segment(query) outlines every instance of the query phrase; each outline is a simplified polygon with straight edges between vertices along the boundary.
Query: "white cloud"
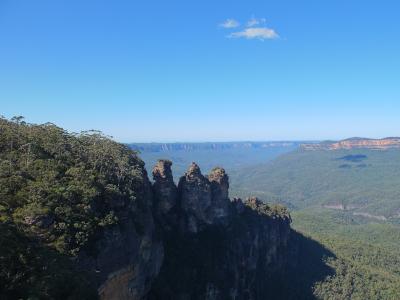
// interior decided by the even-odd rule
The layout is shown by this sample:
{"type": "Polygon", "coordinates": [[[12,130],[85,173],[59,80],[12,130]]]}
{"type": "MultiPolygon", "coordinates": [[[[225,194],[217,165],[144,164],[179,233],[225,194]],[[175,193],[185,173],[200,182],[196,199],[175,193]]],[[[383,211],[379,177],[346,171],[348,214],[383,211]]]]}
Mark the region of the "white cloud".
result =
{"type": "Polygon", "coordinates": [[[221,27],[226,28],[235,28],[239,26],[240,24],[239,22],[234,19],[228,19],[226,20],[222,23],[220,25],[221,27]]]}
{"type": "Polygon", "coordinates": [[[267,21],[266,20],[265,18],[258,19],[253,17],[247,22],[246,26],[249,27],[253,27],[257,25],[263,24],[267,21]]]}
{"type": "Polygon", "coordinates": [[[262,40],[269,39],[275,39],[279,38],[279,35],[273,29],[265,27],[251,27],[243,30],[244,31],[235,32],[229,35],[228,37],[233,38],[237,38],[256,39],[262,40]]]}

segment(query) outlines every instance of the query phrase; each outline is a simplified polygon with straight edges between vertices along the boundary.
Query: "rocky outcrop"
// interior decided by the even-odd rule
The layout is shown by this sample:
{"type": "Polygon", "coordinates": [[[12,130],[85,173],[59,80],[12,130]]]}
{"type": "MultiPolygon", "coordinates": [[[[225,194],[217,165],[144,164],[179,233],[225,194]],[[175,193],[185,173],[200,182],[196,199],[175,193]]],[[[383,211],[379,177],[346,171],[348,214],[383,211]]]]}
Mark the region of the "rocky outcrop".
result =
{"type": "Polygon", "coordinates": [[[212,170],[208,176],[208,180],[209,180],[211,184],[212,200],[213,200],[212,204],[213,208],[214,218],[226,217],[228,213],[229,195],[229,178],[224,169],[217,167],[212,170]]]}
{"type": "Polygon", "coordinates": [[[185,175],[180,179],[178,187],[180,204],[183,218],[183,228],[188,231],[194,233],[199,231],[203,226],[224,222],[224,219],[228,216],[229,206],[228,189],[229,185],[227,176],[223,168],[215,168],[208,177],[203,176],[198,165],[194,163],[192,163],[185,175]]]}
{"type": "Polygon", "coordinates": [[[352,149],[364,149],[383,150],[395,148],[400,148],[400,138],[396,137],[389,137],[391,138],[376,139],[356,138],[352,138],[336,142],[326,142],[311,144],[302,144],[301,148],[305,150],[339,150],[343,149],[347,150],[352,149]]]}
{"type": "Polygon", "coordinates": [[[114,208],[119,224],[106,230],[95,246],[97,255],[91,256],[80,255],[79,264],[83,270],[90,270],[97,283],[100,299],[131,299],[135,300],[182,299],[216,300],[221,299],[265,299],[270,296],[285,298],[282,276],[288,264],[288,244],[291,237],[290,216],[284,208],[279,206],[272,207],[253,197],[244,201],[237,198],[229,200],[229,179],[223,168],[214,168],[207,177],[202,174],[198,165],[193,162],[176,187],[173,180],[170,160],[160,160],[153,169],[153,184],[150,183],[144,170],[141,186],[138,186],[135,202],[120,203],[114,208]]]}
{"type": "Polygon", "coordinates": [[[155,199],[155,208],[158,214],[165,214],[169,213],[171,209],[175,207],[177,199],[177,188],[174,183],[171,168],[172,162],[168,160],[159,160],[153,169],[153,173],[152,171],[154,182],[153,188],[155,199]]]}
{"type": "Polygon", "coordinates": [[[154,202],[154,215],[160,226],[165,230],[169,229],[174,226],[176,226],[177,217],[176,212],[178,197],[178,190],[173,180],[171,168],[172,162],[168,160],[159,160],[152,170],[153,178],[154,182],[153,186],[154,202]]]}
{"type": "Polygon", "coordinates": [[[207,213],[211,206],[212,202],[211,185],[207,178],[202,175],[200,169],[196,163],[192,163],[188,170],[180,180],[178,185],[182,222],[182,226],[183,230],[187,230],[190,232],[197,232],[202,226],[212,223],[212,216],[207,213]]]}
{"type": "MultiPolygon", "coordinates": [[[[160,273],[154,283],[149,295],[149,299],[264,299],[269,295],[278,295],[285,289],[281,289],[281,277],[288,261],[287,256],[288,242],[290,238],[290,216],[282,206],[271,207],[254,198],[244,201],[236,198],[231,201],[228,196],[229,180],[223,168],[214,168],[207,177],[202,175],[198,165],[192,162],[186,174],[179,180],[176,218],[174,230],[164,231],[163,238],[165,257],[160,273]]],[[[155,194],[163,194],[156,189],[161,186],[159,177],[155,177],[154,189],[155,194]]],[[[156,167],[161,163],[164,170],[172,165],[159,162],[156,167]]],[[[172,195],[167,193],[164,199],[169,199],[172,195]]]]}

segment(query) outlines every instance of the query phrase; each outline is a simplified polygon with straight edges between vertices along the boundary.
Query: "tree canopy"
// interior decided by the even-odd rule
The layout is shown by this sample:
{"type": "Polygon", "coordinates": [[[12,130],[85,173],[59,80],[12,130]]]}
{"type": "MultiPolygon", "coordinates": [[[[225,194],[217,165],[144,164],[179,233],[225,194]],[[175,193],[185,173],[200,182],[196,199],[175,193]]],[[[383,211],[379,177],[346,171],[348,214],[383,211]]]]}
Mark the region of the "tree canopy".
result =
{"type": "Polygon", "coordinates": [[[69,285],[64,279],[73,274],[69,261],[84,249],[89,255],[95,255],[93,245],[100,236],[105,227],[118,225],[118,219],[114,211],[123,204],[136,199],[135,189],[143,182],[143,163],[132,150],[97,131],[88,131],[77,134],[68,132],[50,123],[38,125],[26,123],[22,117],[15,117],[10,120],[0,117],[0,263],[1,267],[0,280],[0,293],[21,297],[56,298],[55,290],[71,293],[82,285],[76,282],[75,286],[71,283],[71,291],[57,285],[69,285]],[[57,278],[43,280],[45,277],[57,273],[61,275],[57,278]],[[51,272],[50,266],[59,268],[58,272],[51,272]],[[51,264],[47,261],[50,257],[54,258],[51,264]],[[28,290],[34,295],[24,294],[28,290]],[[43,287],[43,282],[48,282],[47,286],[43,287]]]}

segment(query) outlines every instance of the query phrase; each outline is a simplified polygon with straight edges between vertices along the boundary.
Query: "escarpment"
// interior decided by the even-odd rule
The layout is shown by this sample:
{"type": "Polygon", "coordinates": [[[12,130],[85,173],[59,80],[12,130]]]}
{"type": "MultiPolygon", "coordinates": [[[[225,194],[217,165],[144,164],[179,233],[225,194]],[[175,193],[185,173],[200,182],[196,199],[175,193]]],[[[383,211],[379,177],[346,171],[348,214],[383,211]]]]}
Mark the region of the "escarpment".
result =
{"type": "MultiPolygon", "coordinates": [[[[174,226],[162,228],[164,249],[164,262],[149,294],[149,299],[265,299],[269,295],[279,295],[280,278],[287,263],[288,243],[290,236],[290,217],[284,208],[274,209],[255,198],[244,200],[238,199],[230,200],[228,196],[229,180],[223,168],[214,168],[208,176],[202,175],[199,166],[192,162],[186,174],[180,178],[176,202],[174,226]]],[[[169,203],[176,190],[170,189],[170,194],[166,194],[164,178],[157,175],[159,169],[168,170],[171,166],[170,162],[161,161],[155,166],[153,190],[155,195],[164,195],[157,201],[169,203]]],[[[170,176],[168,186],[172,186],[173,181],[170,176]]]]}
{"type": "Polygon", "coordinates": [[[199,166],[193,162],[175,186],[171,170],[172,161],[159,160],[153,170],[152,196],[148,199],[152,204],[155,226],[150,243],[157,247],[160,239],[162,244],[162,250],[148,251],[142,266],[148,266],[144,276],[139,277],[135,274],[123,272],[115,275],[113,280],[107,280],[109,284],[105,291],[129,291],[125,294],[104,293],[103,299],[194,300],[217,300],[222,299],[249,300],[280,299],[314,299],[312,289],[315,283],[333,273],[324,261],[333,254],[314,241],[305,237],[290,228],[291,218],[286,208],[279,205],[268,205],[253,196],[244,200],[237,198],[229,199],[229,178],[223,168],[215,168],[207,175],[202,174],[199,166]],[[133,286],[140,292],[130,293],[133,286]],[[118,297],[106,297],[106,295],[117,295],[118,297]]]}
{"type": "Polygon", "coordinates": [[[351,138],[339,141],[330,142],[328,141],[319,143],[307,144],[302,144],[301,147],[304,150],[331,150],[329,151],[338,150],[363,149],[381,150],[396,149],[400,148],[400,137],[388,137],[380,139],[356,138],[351,138]]]}

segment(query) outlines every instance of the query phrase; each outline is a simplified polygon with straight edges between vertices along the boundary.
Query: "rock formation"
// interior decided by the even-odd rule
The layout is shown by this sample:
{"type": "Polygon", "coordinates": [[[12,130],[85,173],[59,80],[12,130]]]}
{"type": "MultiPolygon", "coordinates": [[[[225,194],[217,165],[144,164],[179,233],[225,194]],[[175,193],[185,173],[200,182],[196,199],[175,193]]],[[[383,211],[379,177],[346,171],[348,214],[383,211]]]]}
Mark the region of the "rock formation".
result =
{"type": "MultiPolygon", "coordinates": [[[[254,198],[243,201],[239,199],[229,200],[228,195],[229,181],[224,169],[215,167],[207,177],[202,175],[199,166],[192,162],[185,175],[180,179],[178,187],[177,211],[178,211],[175,230],[164,232],[163,237],[165,256],[160,273],[154,283],[149,296],[150,299],[265,299],[266,295],[278,295],[279,277],[285,267],[288,241],[290,237],[290,217],[285,209],[279,212],[273,211],[271,207],[254,198]]],[[[164,196],[164,202],[173,195],[157,190],[161,185],[162,177],[155,176],[153,188],[155,194],[164,196]]],[[[171,164],[160,161],[155,168],[159,169],[161,163],[163,171],[170,174],[171,164]]]]}
{"type": "Polygon", "coordinates": [[[177,195],[177,189],[174,183],[171,168],[172,162],[167,160],[159,160],[152,171],[154,182],[153,188],[154,192],[156,209],[159,214],[165,214],[169,213],[172,208],[176,205],[177,195]]]}
{"type": "MultiPolygon", "coordinates": [[[[82,250],[73,261],[80,272],[88,273],[92,285],[96,288],[100,299],[107,300],[181,299],[188,300],[246,299],[251,300],[265,299],[269,295],[276,297],[284,297],[282,285],[282,275],[288,264],[288,243],[291,237],[290,216],[283,207],[271,207],[254,198],[243,201],[237,198],[229,200],[229,179],[224,169],[215,167],[207,176],[203,176],[197,163],[192,163],[185,174],[180,178],[178,186],[174,184],[171,168],[172,162],[167,160],[159,160],[152,172],[154,182],[150,183],[143,165],[138,167],[141,174],[135,190],[134,202],[124,198],[111,199],[110,205],[118,222],[113,226],[106,227],[94,243],[93,248],[82,250]]],[[[49,222],[37,218],[24,220],[40,228],[49,222]]]]}
{"type": "Polygon", "coordinates": [[[230,203],[229,198],[229,178],[224,169],[217,167],[212,170],[208,176],[208,180],[209,180],[211,184],[212,200],[213,200],[212,205],[212,210],[211,215],[212,213],[214,219],[219,219],[227,217],[229,210],[228,208],[230,203]]]}
{"type": "Polygon", "coordinates": [[[182,216],[183,226],[185,229],[191,232],[197,232],[201,226],[212,223],[212,217],[207,213],[211,206],[212,202],[211,185],[207,178],[202,175],[199,167],[194,163],[192,163],[185,175],[181,177],[178,186],[182,216]]]}
{"type": "Polygon", "coordinates": [[[176,224],[177,219],[176,215],[176,211],[178,196],[178,191],[173,179],[171,168],[172,162],[168,160],[159,160],[153,169],[153,173],[152,171],[154,182],[153,186],[154,200],[154,215],[156,219],[163,228],[164,230],[170,228],[176,224]]]}
{"type": "Polygon", "coordinates": [[[222,168],[217,168],[212,171],[208,178],[202,175],[199,167],[196,163],[192,163],[185,175],[180,179],[178,187],[179,195],[179,200],[181,207],[182,215],[185,219],[183,225],[185,229],[190,232],[196,233],[203,227],[207,225],[216,224],[224,221],[228,214],[229,209],[228,186],[228,177],[222,168]]]}

